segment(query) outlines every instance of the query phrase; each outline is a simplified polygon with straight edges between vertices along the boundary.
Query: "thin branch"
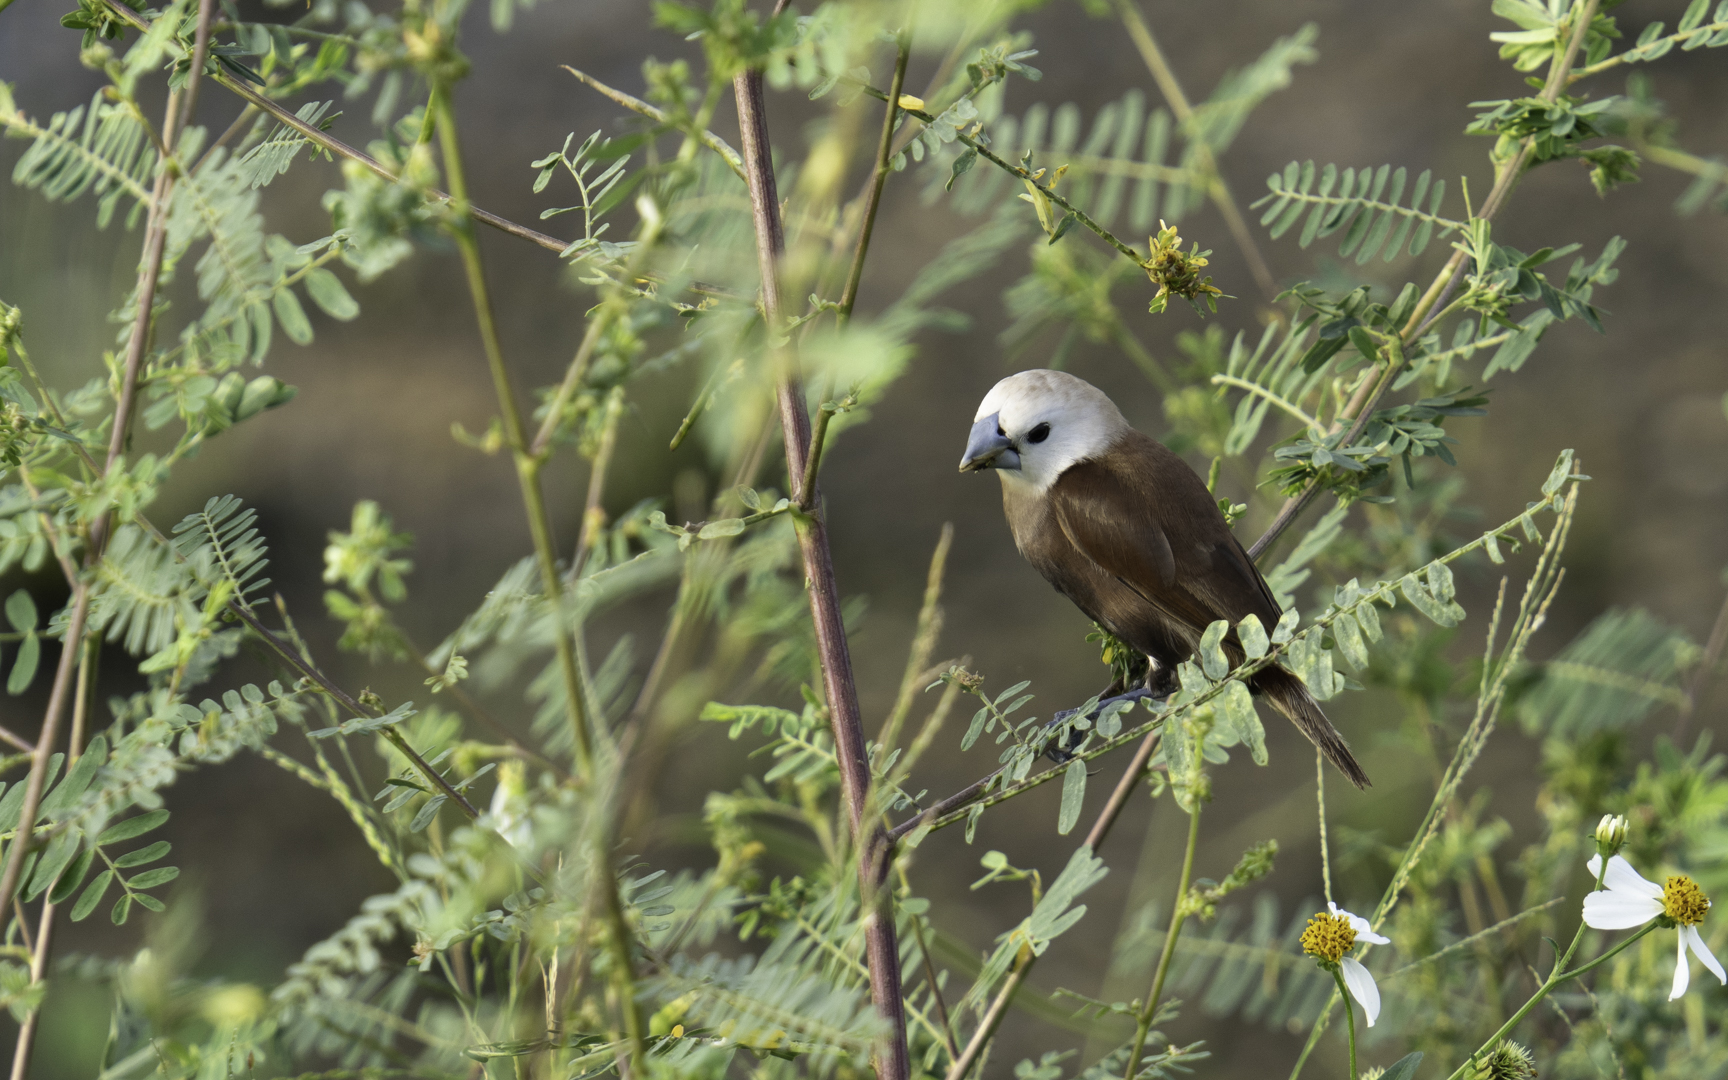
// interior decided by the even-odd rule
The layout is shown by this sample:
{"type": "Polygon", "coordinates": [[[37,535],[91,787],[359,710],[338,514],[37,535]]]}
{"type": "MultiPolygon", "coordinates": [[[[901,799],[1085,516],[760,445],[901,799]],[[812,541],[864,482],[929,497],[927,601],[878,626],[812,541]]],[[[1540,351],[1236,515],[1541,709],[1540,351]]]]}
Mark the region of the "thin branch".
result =
{"type": "Polygon", "coordinates": [[[982,1053],[1004,1018],[1015,994],[1023,983],[1037,958],[1030,948],[1023,946],[1001,989],[995,997],[960,1057],[954,1061],[944,1080],[963,1080],[982,1053]]]}
{"type": "Polygon", "coordinates": [[[573,638],[565,624],[564,592],[551,526],[539,480],[540,461],[531,454],[513,384],[502,351],[478,245],[471,224],[465,177],[453,109],[447,87],[434,94],[439,139],[442,146],[447,180],[452,188],[453,234],[460,251],[485,355],[503,421],[505,438],[515,457],[520,491],[527,513],[544,595],[555,621],[554,644],[566,699],[566,706],[578,773],[585,779],[592,776],[593,755],[587,710],[573,638]]]}
{"type": "Polygon", "coordinates": [[[885,181],[891,169],[894,134],[910,51],[910,32],[902,30],[898,36],[896,64],[891,82],[871,185],[866,196],[863,219],[855,251],[839,305],[839,321],[843,325],[850,319],[856,299],[885,181]]]}
{"type": "MultiPolygon", "coordinates": [[[[664,111],[649,103],[620,90],[615,89],[586,73],[567,65],[560,65],[580,81],[623,107],[671,128],[676,128],[676,124],[664,111]]],[[[698,136],[699,141],[719,155],[739,178],[748,183],[743,163],[737,152],[719,136],[703,128],[698,136]]]]}
{"type": "MultiPolygon", "coordinates": [[[[888,1029],[874,1050],[879,1080],[907,1080],[911,1072],[895,926],[884,884],[890,843],[869,809],[871,781],[861,715],[825,525],[819,513],[794,515],[800,548],[849,820],[856,840],[861,901],[865,909],[866,948],[873,1002],[888,1029]]],[[[761,272],[763,309],[771,334],[783,325],[778,270],[784,239],[767,130],[761,72],[743,72],[735,78],[734,85],[761,272]]],[[[793,360],[785,357],[777,392],[792,500],[798,506],[817,506],[817,492],[803,490],[803,478],[811,447],[811,432],[802,383],[793,360]]]]}
{"type": "MultiPolygon", "coordinates": [[[[1223,217],[1264,296],[1269,300],[1280,291],[1274,277],[1220,172],[1211,148],[1195,134],[1191,134],[1201,170],[1207,181],[1208,194],[1223,217]]],[[[1193,109],[1149,28],[1132,0],[1115,0],[1118,14],[1179,123],[1187,124],[1193,109]]]]}
{"type": "Polygon", "coordinates": [[[624,412],[624,395],[622,387],[615,387],[610,393],[604,406],[599,444],[592,462],[578,544],[571,563],[572,574],[579,574],[600,533],[604,528],[606,519],[603,504],[605,482],[616,446],[619,423],[624,412]]]}
{"type": "Polygon", "coordinates": [[[1301,422],[1313,431],[1323,431],[1324,427],[1318,420],[1304,412],[1300,407],[1275,393],[1257,384],[1230,375],[1221,374],[1210,377],[1213,385],[1226,385],[1245,390],[1268,401],[1301,422]]]}
{"type": "MultiPolygon", "coordinates": [[[[262,624],[250,610],[231,600],[227,608],[244,622],[261,641],[304,678],[311,681],[346,710],[356,717],[375,718],[382,714],[363,705],[300,655],[292,646],[262,624]]],[[[428,782],[435,786],[471,820],[478,818],[479,811],[411,746],[394,724],[380,729],[379,733],[403,753],[428,782]]]]}
{"type": "Polygon", "coordinates": [[[34,753],[34,745],[4,727],[0,727],[0,741],[6,742],[25,753],[34,753]]]}
{"type": "Polygon", "coordinates": [[[1148,994],[1136,1019],[1136,1032],[1125,1068],[1124,1080],[1133,1080],[1138,1070],[1138,1064],[1160,1001],[1182,927],[1188,915],[1187,898],[1198,840],[1202,802],[1197,799],[1189,812],[1190,820],[1184,857],[1170,922],[1148,994]]]}

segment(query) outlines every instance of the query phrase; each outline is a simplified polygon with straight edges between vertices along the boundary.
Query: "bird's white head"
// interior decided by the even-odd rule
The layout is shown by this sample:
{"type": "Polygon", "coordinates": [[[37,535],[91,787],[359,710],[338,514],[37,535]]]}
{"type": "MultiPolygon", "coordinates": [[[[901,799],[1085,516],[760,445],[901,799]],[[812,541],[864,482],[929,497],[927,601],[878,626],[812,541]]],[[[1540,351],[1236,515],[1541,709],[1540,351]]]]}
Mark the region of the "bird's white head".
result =
{"type": "Polygon", "coordinates": [[[986,395],[977,410],[966,452],[959,466],[962,473],[990,468],[1000,469],[1005,483],[1024,482],[1042,493],[1070,466],[1103,453],[1130,427],[1116,405],[1098,388],[1066,372],[1035,368],[1000,380],[986,395]]]}

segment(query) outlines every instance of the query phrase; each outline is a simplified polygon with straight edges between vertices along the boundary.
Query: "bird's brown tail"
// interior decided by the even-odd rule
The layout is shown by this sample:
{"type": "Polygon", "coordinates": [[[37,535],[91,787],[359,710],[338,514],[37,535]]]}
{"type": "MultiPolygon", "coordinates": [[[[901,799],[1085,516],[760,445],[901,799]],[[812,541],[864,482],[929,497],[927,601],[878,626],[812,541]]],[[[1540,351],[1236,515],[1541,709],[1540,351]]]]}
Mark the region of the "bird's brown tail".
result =
{"type": "Polygon", "coordinates": [[[1292,673],[1275,666],[1261,670],[1253,679],[1252,688],[1260,692],[1308,738],[1332,764],[1359,788],[1371,786],[1368,777],[1354,757],[1342,735],[1335,729],[1300,679],[1292,673]]]}

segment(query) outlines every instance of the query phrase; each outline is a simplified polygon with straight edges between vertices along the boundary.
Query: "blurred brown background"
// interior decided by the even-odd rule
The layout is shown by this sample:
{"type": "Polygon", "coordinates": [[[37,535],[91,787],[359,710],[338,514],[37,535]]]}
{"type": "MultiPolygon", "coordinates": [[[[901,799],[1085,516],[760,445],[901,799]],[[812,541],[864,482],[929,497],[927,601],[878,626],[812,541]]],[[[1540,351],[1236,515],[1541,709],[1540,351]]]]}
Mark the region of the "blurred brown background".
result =
{"type": "MultiPolygon", "coordinates": [[[[1631,238],[1617,285],[1598,292],[1608,336],[1571,323],[1552,331],[1524,371],[1495,379],[1489,418],[1453,424],[1471,505],[1496,522],[1521,509],[1563,447],[1575,447],[1591,476],[1567,561],[1572,570],[1538,650],[1552,652],[1608,605],[1643,605],[1702,640],[1721,601],[1728,554],[1728,303],[1728,218],[1676,218],[1671,206],[1687,178],[1647,165],[1644,181],[1599,200],[1578,165],[1543,167],[1521,185],[1495,236],[1526,250],[1578,240],[1591,258],[1614,233],[1631,238]]],[[[267,369],[301,391],[293,405],[251,421],[178,470],[155,517],[170,522],[211,495],[233,492],[260,510],[277,584],[337,679],[399,697],[425,696],[416,677],[374,672],[336,652],[318,581],[326,530],[346,527],[355,500],[373,498],[417,539],[404,623],[428,643],[449,630],[529,545],[508,462],[457,446],[450,424],[483,431],[495,408],[457,263],[448,252],[424,251],[373,285],[353,288],[364,317],[347,325],[320,318],[312,347],[278,341],[267,369]]],[[[1025,268],[1019,255],[943,299],[974,319],[968,334],[923,334],[912,369],[825,463],[824,479],[841,588],[871,601],[854,646],[867,716],[883,715],[898,679],[930,552],[944,521],[956,525],[941,656],[969,654],[995,687],[1033,678],[1042,714],[1082,699],[1105,681],[1081,616],[1019,560],[1001,517],[996,482],[954,473],[975,402],[996,378],[1040,361],[1037,347],[1012,367],[995,341],[1004,290],[1025,268]]],[[[1506,27],[1483,3],[1269,2],[1186,4],[1157,0],[1142,5],[1191,97],[1307,21],[1318,22],[1320,58],[1252,117],[1223,166],[1240,203],[1259,197],[1266,175],[1292,159],[1424,167],[1487,192],[1486,140],[1464,137],[1469,101],[1527,93],[1486,35],[1506,27]]],[[[346,918],[364,896],[391,886],[336,806],[254,756],[185,776],[168,794],[182,893],[202,895],[207,947],[197,971],[265,983],[346,918]]],[[[566,62],[637,93],[643,57],[696,56],[691,44],[653,29],[647,4],[544,2],[499,38],[477,12],[464,47],[474,66],[458,97],[476,202],[515,220],[536,223],[530,161],[622,113],[557,68],[566,62]]],[[[25,309],[27,342],[49,381],[68,388],[94,377],[117,329],[102,318],[131,285],[139,234],[94,228],[90,202],[59,206],[0,184],[0,297],[25,309]]],[[[1221,771],[1197,872],[1220,878],[1246,843],[1276,835],[1285,850],[1268,885],[1293,907],[1319,891],[1308,752],[1285,725],[1269,726],[1275,760],[1266,774],[1244,764],[1221,771]]],[[[1072,847],[1054,833],[1055,786],[988,815],[970,852],[956,829],[925,845],[915,879],[951,929],[981,948],[1025,914],[1019,885],[967,892],[980,853],[993,847],[1054,874],[1072,847]]],[[[522,388],[553,382],[573,351],[588,293],[572,291],[552,254],[493,233],[483,237],[510,359],[522,388]]],[[[1009,109],[1075,100],[1088,116],[1133,85],[1158,94],[1119,26],[1060,3],[1025,17],[1045,80],[1012,84],[1009,109]]],[[[1103,854],[1115,870],[1088,898],[1092,914],[1036,971],[1035,985],[1097,994],[1143,835],[1154,866],[1180,854],[1172,808],[1138,796],[1103,854]]],[[[76,65],[77,35],[56,25],[65,0],[17,0],[0,15],[0,74],[37,118],[87,101],[98,80],[76,65]]],[[[1428,797],[1427,780],[1377,748],[1376,725],[1394,721],[1391,703],[1368,693],[1339,700],[1332,710],[1381,783],[1366,795],[1333,790],[1335,821],[1397,839],[1407,834],[1428,797]]],[[[859,309],[884,307],[941,245],[976,224],[921,201],[910,176],[890,180],[859,309]]],[[[658,380],[659,398],[634,397],[607,503],[616,512],[659,492],[699,458],[662,451],[689,399],[688,381],[658,380]]],[[[1694,152],[1728,154],[1728,66],[1719,52],[1674,53],[1648,70],[1694,152]]],[[[102,995],[70,984],[48,1011],[38,1076],[88,1075],[107,1020],[102,995]]],[[[698,731],[660,780],[663,808],[688,815],[752,764],[718,731],[698,731]]],[[[341,180],[334,165],[302,162],[265,192],[270,229],[304,241],[330,231],[318,197],[341,180]]],[[[1530,837],[1532,746],[1505,729],[1477,774],[1519,832],[1506,855],[1530,837]]],[[[1285,1069],[1300,1039],[1280,1032],[1245,1040],[1190,1010],[1172,1031],[1180,1039],[1238,1037],[1212,1046],[1219,1075],[1264,1076],[1268,1059],[1285,1069]]],[[[1210,207],[1179,224],[1209,248],[1218,282],[1237,296],[1215,319],[1229,333],[1257,330],[1253,281],[1210,207]]],[[[1110,392],[1136,426],[1164,430],[1158,396],[1120,355],[1084,346],[1070,367],[1110,392]]],[[[598,656],[628,630],[647,652],[659,632],[669,592],[602,619],[591,631],[598,656]]],[[[122,955],[137,943],[144,920],[117,931],[99,918],[65,930],[56,952],[122,955]]],[[[1120,295],[1134,330],[1156,356],[1175,356],[1174,335],[1203,325],[1184,305],[1156,318],[1120,295]]],[[[912,785],[940,795],[973,779],[985,756],[958,760],[956,729],[912,785]]],[[[1335,246],[1269,242],[1254,228],[1280,281],[1316,277],[1335,246]]],[[[1010,1026],[988,1072],[1074,1038],[1030,1022],[1010,1026]]],[[[1458,656],[1478,650],[1492,582],[1480,566],[1467,575],[1458,656]]],[[[547,483],[567,548],[579,513],[582,470],[561,466],[547,483]]],[[[795,154],[810,105],[796,92],[769,97],[776,140],[795,154]]],[[[1384,286],[1428,277],[1444,255],[1437,244],[1422,259],[1366,268],[1384,286]]],[[[371,138],[370,101],[344,101],[334,134],[357,146],[371,138]]],[[[1683,2],[1633,2],[1617,10],[1623,28],[1680,16],[1683,2]]],[[[199,121],[220,131],[238,105],[214,87],[201,96],[199,121]]],[[[0,699],[5,725],[28,732],[40,722],[39,700],[0,699]]],[[[1719,688],[1702,704],[1701,725],[1718,729],[1727,695],[1719,688]]],[[[1340,899],[1362,900],[1378,882],[1344,876],[1340,899]]],[[[938,58],[916,54],[907,88],[922,87],[938,58]]],[[[659,849],[669,864],[700,864],[700,847],[659,849]]],[[[46,571],[29,582],[44,606],[60,602],[46,571]]],[[[1088,802],[1100,803],[1119,766],[1107,761],[1088,802]]],[[[8,173],[25,144],[4,142],[0,164],[8,173]]],[[[249,660],[215,686],[259,677],[249,660]]],[[[1263,499],[1241,531],[1251,537],[1266,520],[1263,499]]],[[[1624,76],[1609,75],[1588,88],[1615,93],[1624,76]]],[[[714,125],[730,139],[737,129],[728,111],[714,125]]]]}

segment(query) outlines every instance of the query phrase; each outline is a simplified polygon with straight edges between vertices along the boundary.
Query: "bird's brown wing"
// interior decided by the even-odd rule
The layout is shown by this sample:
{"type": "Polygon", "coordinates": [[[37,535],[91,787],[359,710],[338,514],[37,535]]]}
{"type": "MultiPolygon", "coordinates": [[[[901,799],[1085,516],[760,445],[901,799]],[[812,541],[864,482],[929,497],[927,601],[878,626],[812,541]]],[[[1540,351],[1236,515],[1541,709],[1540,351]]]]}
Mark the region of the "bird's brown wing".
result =
{"type": "Polygon", "coordinates": [[[1150,438],[1132,431],[1099,457],[1071,466],[1048,490],[1053,512],[1067,538],[1080,552],[1172,618],[1198,633],[1217,618],[1235,622],[1252,613],[1270,628],[1278,619],[1279,607],[1228,527],[1205,485],[1181,459],[1150,438]]]}

